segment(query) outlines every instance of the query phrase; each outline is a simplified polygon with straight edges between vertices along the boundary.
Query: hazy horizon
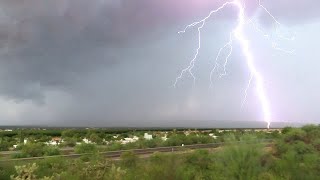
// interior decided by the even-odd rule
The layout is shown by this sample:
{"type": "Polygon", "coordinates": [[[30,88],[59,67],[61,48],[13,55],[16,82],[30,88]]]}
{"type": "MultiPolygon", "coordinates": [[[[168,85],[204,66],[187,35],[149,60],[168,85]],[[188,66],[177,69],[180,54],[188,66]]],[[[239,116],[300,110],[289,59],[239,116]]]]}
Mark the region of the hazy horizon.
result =
{"type": "MultiPolygon", "coordinates": [[[[141,124],[137,123],[138,124],[109,125],[105,125],[101,124],[96,126],[88,124],[88,125],[82,124],[84,125],[60,125],[50,124],[52,125],[44,124],[39,124],[35,125],[31,124],[9,125],[0,125],[0,128],[10,127],[14,127],[39,128],[111,128],[109,129],[118,128],[122,129],[129,128],[138,128],[136,129],[143,128],[161,128],[159,129],[166,128],[190,128],[213,129],[217,129],[222,128],[231,129],[235,128],[235,129],[239,128],[243,129],[248,128],[266,128],[265,122],[251,122],[246,121],[242,122],[236,121],[229,121],[229,124],[226,125],[225,121],[213,121],[215,122],[209,121],[189,121],[189,122],[182,124],[176,124],[168,123],[164,122],[163,124],[154,124],[153,126],[149,126],[148,123],[141,124]],[[233,126],[232,123],[236,123],[233,126]]],[[[270,127],[271,129],[275,128],[294,127],[301,127],[307,123],[300,123],[280,122],[273,122],[270,127]]]]}

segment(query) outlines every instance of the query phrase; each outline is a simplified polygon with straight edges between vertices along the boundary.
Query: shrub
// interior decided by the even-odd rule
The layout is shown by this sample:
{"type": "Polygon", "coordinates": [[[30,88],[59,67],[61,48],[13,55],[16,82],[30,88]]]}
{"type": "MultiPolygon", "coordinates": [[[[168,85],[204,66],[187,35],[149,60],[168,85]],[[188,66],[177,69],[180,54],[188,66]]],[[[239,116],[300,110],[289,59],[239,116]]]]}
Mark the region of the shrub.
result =
{"type": "Polygon", "coordinates": [[[45,153],[44,149],[44,145],[40,143],[28,143],[24,145],[21,148],[21,152],[22,154],[26,154],[29,157],[39,157],[44,155],[45,153]]]}
{"type": "Polygon", "coordinates": [[[132,167],[136,166],[137,160],[138,159],[134,152],[130,151],[126,152],[124,152],[121,154],[121,158],[123,166],[128,167],[132,167]]]}
{"type": "Polygon", "coordinates": [[[97,151],[97,146],[95,144],[91,144],[81,143],[83,144],[76,145],[75,148],[75,152],[79,154],[88,153],[96,153],[97,151]]]}
{"type": "Polygon", "coordinates": [[[16,154],[12,154],[12,158],[16,159],[17,158],[24,158],[31,157],[24,153],[14,153],[16,154]]]}
{"type": "Polygon", "coordinates": [[[46,146],[44,149],[44,155],[49,156],[60,155],[61,153],[59,148],[57,147],[50,146],[46,146]]]}
{"type": "Polygon", "coordinates": [[[17,175],[17,176],[12,175],[11,178],[13,180],[33,180],[37,178],[35,174],[36,169],[37,171],[38,166],[34,163],[32,164],[25,165],[19,166],[15,166],[16,171],[17,175]]]}

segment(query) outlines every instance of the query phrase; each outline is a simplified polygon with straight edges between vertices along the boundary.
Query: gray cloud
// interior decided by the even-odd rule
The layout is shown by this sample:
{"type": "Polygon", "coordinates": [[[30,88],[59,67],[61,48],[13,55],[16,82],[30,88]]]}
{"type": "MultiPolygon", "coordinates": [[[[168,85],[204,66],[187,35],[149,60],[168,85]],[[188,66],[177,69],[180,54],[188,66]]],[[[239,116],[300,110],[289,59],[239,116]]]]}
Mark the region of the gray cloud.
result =
{"type": "MultiPolygon", "coordinates": [[[[241,52],[235,50],[232,63],[227,66],[230,74],[225,80],[218,79],[214,90],[208,91],[208,77],[214,56],[228,37],[225,28],[231,28],[235,10],[231,8],[213,17],[204,31],[203,51],[195,68],[198,83],[196,89],[192,89],[191,79],[187,76],[175,90],[171,85],[182,68],[186,66],[193,55],[197,39],[196,30],[191,30],[182,36],[175,33],[187,24],[204,16],[224,1],[198,0],[164,0],[160,1],[140,0],[131,1],[125,0],[97,0],[93,1],[81,0],[57,0],[41,1],[31,0],[26,3],[16,0],[2,0],[0,4],[0,58],[0,95],[7,101],[17,101],[4,107],[17,110],[15,116],[10,113],[2,119],[16,119],[15,122],[56,124],[64,122],[72,126],[75,122],[82,125],[99,124],[97,125],[138,124],[159,122],[187,120],[191,121],[199,119],[208,121],[213,119],[226,121],[235,120],[242,121],[259,119],[260,110],[254,96],[249,96],[249,103],[246,110],[241,110],[239,106],[243,97],[242,90],[246,83],[248,73],[245,65],[241,63],[241,52]]],[[[292,3],[286,0],[262,2],[277,17],[290,25],[297,25],[315,21],[318,16],[315,3],[311,0],[292,3]],[[305,13],[299,15],[297,11],[305,13]]],[[[253,15],[257,9],[257,2],[253,0],[246,0],[248,14],[253,15]]],[[[257,51],[266,56],[262,45],[256,45],[257,51]]],[[[273,93],[279,96],[284,93],[273,93]]],[[[279,107],[286,105],[284,101],[279,107]]],[[[259,39],[259,43],[265,40],[259,39]]]]}

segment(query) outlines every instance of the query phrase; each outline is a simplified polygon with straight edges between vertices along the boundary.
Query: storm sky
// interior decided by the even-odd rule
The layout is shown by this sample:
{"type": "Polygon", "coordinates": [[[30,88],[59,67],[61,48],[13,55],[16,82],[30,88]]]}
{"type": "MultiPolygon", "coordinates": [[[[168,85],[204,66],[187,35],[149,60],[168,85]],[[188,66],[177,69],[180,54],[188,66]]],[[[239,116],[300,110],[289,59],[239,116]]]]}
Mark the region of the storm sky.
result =
{"type": "MultiPolygon", "coordinates": [[[[209,88],[209,76],[219,49],[228,41],[230,30],[235,27],[237,9],[230,6],[210,18],[202,31],[202,48],[193,71],[197,79],[194,87],[192,77],[187,75],[173,88],[175,79],[183,68],[187,67],[197,48],[197,28],[189,29],[185,34],[178,34],[186,25],[202,18],[225,1],[221,0],[66,0],[48,0],[44,1],[34,0],[23,1],[19,0],[0,0],[0,125],[92,126],[213,126],[243,127],[263,121],[261,109],[253,84],[248,92],[247,103],[241,108],[245,88],[250,75],[238,43],[234,43],[234,50],[227,66],[227,76],[215,79],[213,87],[209,88]]],[[[289,0],[261,0],[262,4],[282,23],[279,32],[285,35],[295,35],[295,41],[277,40],[274,27],[270,18],[258,5],[256,0],[246,0],[246,15],[253,20],[276,40],[281,48],[295,51],[291,55],[271,48],[273,44],[248,24],[245,32],[250,42],[256,65],[263,76],[272,111],[272,122],[294,123],[320,123],[320,70],[320,53],[319,49],[320,35],[320,13],[318,9],[320,1],[316,0],[293,1],[289,0]]]]}

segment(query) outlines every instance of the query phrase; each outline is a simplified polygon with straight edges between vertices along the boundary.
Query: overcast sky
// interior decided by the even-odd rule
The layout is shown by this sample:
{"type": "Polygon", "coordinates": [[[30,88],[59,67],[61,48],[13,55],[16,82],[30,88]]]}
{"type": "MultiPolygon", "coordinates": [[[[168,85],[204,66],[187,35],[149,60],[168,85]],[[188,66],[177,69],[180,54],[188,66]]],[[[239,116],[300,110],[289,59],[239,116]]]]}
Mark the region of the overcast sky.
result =
{"type": "MultiPolygon", "coordinates": [[[[208,20],[206,25],[202,30],[202,45],[193,73],[198,78],[194,87],[192,77],[186,75],[173,87],[175,79],[183,68],[187,67],[195,52],[197,45],[197,27],[182,34],[177,33],[187,25],[206,16],[212,9],[216,9],[225,0],[65,0],[27,1],[15,0],[0,0],[0,125],[112,126],[226,126],[230,127],[249,126],[263,121],[260,105],[254,90],[254,82],[248,92],[247,104],[241,109],[244,91],[250,75],[238,43],[234,42],[234,49],[227,66],[227,76],[215,79],[213,87],[209,89],[209,76],[219,49],[228,40],[229,32],[236,24],[236,9],[230,6],[208,20]]],[[[272,49],[272,43],[248,25],[245,31],[250,43],[256,65],[265,80],[265,89],[271,105],[273,123],[282,122],[286,124],[303,123],[320,123],[320,70],[320,53],[319,49],[320,35],[320,13],[318,9],[320,0],[261,0],[262,4],[282,23],[280,33],[286,35],[295,35],[295,41],[278,40],[279,47],[290,50],[295,50],[293,55],[272,49]]],[[[273,40],[277,40],[271,20],[266,13],[259,8],[256,0],[246,0],[246,15],[272,36],[273,40]]]]}

